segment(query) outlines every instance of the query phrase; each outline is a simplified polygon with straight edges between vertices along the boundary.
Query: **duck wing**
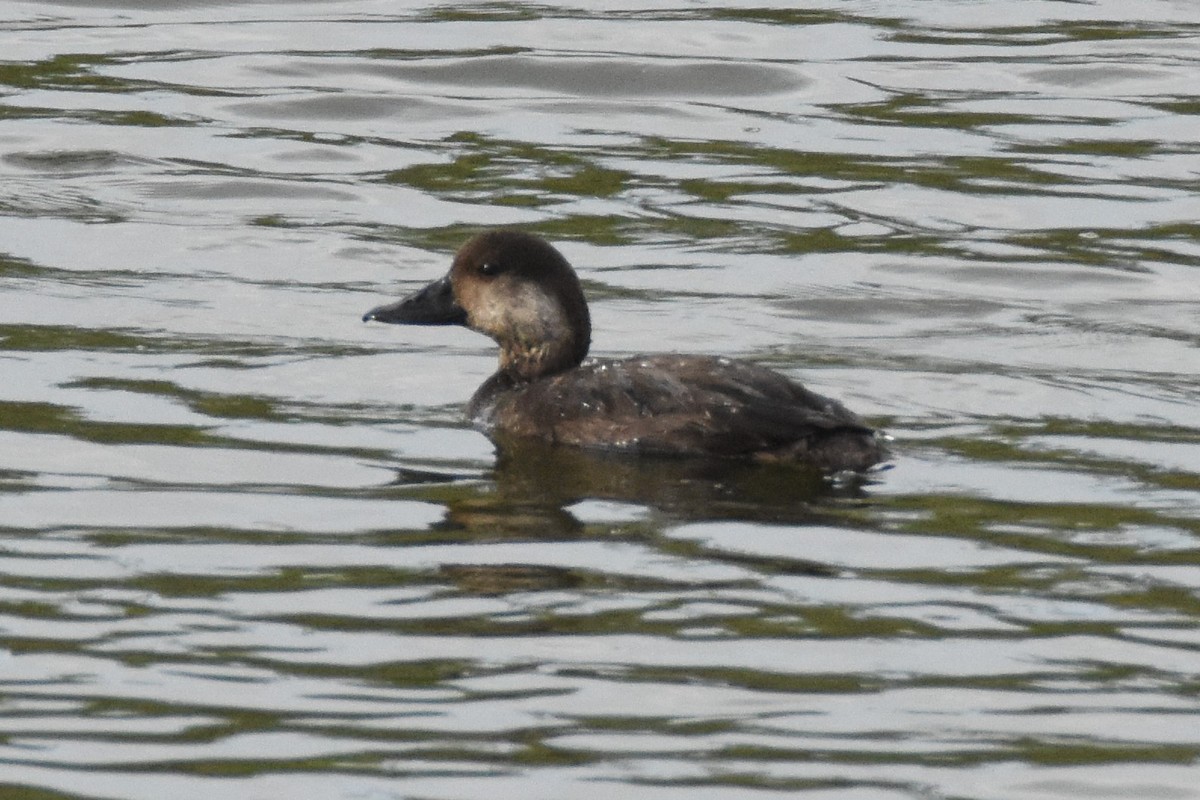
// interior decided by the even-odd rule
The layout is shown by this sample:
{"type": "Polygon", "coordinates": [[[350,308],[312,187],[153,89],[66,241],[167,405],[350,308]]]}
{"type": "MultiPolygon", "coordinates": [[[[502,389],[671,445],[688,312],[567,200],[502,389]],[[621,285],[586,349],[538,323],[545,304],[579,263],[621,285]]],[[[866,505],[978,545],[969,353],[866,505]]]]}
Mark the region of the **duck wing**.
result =
{"type": "Polygon", "coordinates": [[[715,357],[665,355],[589,362],[576,369],[532,383],[497,398],[490,419],[496,428],[513,434],[535,436],[563,444],[665,455],[698,455],[804,461],[829,469],[863,469],[884,456],[873,431],[840,403],[817,394],[771,370],[750,363],[715,357]]]}

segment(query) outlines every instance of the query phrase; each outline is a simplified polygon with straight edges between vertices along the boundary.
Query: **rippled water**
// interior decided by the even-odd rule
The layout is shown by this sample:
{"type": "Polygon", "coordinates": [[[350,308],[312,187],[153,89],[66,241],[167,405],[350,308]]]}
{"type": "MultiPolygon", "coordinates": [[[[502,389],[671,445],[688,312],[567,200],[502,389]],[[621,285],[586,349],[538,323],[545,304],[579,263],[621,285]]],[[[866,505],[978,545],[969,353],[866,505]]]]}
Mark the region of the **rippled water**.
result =
{"type": "Polygon", "coordinates": [[[0,796],[7,798],[762,798],[1200,798],[1200,8],[1190,0],[627,5],[415,4],[372,2],[108,2],[0,2],[0,796]],[[895,436],[895,466],[864,486],[831,486],[785,470],[680,462],[637,462],[525,447],[501,455],[461,418],[462,403],[495,366],[492,343],[465,330],[362,326],[361,312],[443,273],[453,248],[473,230],[514,224],[552,238],[579,268],[593,302],[596,354],[692,350],[752,358],[842,399],[895,436]]]}

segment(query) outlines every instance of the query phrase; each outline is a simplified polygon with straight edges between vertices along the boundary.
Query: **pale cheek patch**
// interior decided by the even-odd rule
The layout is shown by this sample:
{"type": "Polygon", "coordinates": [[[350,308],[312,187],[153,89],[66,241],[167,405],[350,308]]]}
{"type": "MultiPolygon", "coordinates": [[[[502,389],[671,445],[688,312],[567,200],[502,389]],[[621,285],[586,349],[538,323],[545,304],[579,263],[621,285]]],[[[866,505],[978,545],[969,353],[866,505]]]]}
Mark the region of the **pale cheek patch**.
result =
{"type": "Polygon", "coordinates": [[[512,298],[509,308],[509,324],[522,340],[532,343],[554,342],[569,338],[570,330],[560,305],[538,288],[526,284],[519,287],[512,298]]]}
{"type": "Polygon", "coordinates": [[[503,336],[507,311],[501,303],[488,303],[480,304],[476,303],[471,306],[468,315],[468,320],[470,327],[495,339],[499,340],[503,336]]]}
{"type": "Polygon", "coordinates": [[[570,328],[560,305],[539,288],[528,284],[503,287],[496,285],[485,302],[475,304],[470,313],[470,322],[472,327],[503,343],[519,343],[525,346],[534,346],[570,338],[570,328]]]}

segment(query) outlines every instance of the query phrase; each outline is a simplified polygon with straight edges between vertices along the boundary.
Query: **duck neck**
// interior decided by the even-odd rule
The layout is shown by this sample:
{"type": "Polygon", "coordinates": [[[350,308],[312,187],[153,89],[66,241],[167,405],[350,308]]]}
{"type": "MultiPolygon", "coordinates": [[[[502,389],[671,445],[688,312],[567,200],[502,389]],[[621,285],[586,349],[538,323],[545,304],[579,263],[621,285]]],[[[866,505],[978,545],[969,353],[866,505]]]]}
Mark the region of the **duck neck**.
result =
{"type": "Polygon", "coordinates": [[[528,382],[562,372],[577,366],[587,354],[587,339],[580,344],[574,335],[550,341],[530,342],[508,342],[501,349],[499,371],[517,382],[528,382]]]}

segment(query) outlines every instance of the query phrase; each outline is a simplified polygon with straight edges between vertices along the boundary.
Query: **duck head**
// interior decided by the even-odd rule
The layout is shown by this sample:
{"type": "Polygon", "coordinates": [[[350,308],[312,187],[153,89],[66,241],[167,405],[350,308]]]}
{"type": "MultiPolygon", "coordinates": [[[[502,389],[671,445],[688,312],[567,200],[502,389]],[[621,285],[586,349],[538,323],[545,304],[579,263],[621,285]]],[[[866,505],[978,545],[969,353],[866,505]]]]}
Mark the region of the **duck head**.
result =
{"type": "Polygon", "coordinates": [[[551,245],[537,236],[516,231],[492,230],[476,235],[460,248],[447,275],[395,303],[368,310],[362,320],[415,325],[462,325],[493,338],[500,345],[500,371],[518,380],[527,381],[564,371],[579,364],[586,356],[590,342],[590,318],[578,277],[566,259],[551,245]]]}

